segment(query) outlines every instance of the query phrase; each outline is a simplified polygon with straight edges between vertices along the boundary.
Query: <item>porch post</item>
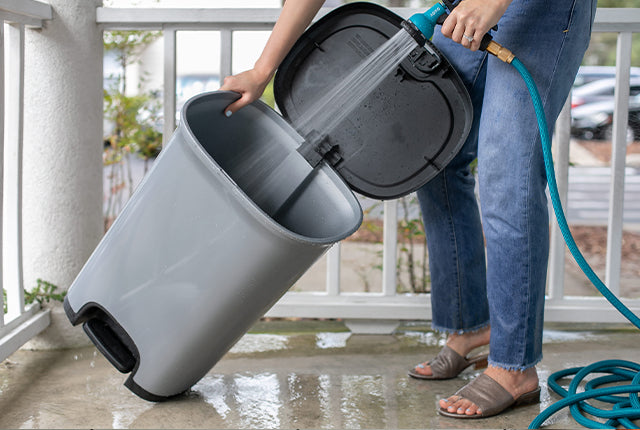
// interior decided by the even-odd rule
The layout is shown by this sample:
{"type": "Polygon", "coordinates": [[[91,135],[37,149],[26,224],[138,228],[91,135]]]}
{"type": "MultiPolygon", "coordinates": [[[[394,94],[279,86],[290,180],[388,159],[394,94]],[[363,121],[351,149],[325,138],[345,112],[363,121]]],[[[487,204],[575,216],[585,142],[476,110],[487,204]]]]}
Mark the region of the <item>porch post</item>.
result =
{"type": "MultiPolygon", "coordinates": [[[[25,38],[25,84],[23,198],[23,260],[25,289],[33,288],[38,278],[51,282],[63,289],[67,289],[99,241],[103,233],[102,210],[102,41],[101,31],[96,24],[96,7],[103,5],[101,0],[48,0],[53,9],[53,19],[47,22],[42,29],[27,31],[25,38]]],[[[48,329],[32,341],[29,346],[35,348],[60,348],[86,343],[86,338],[79,329],[70,326],[60,303],[49,304],[52,310],[52,324],[48,329]]]]}

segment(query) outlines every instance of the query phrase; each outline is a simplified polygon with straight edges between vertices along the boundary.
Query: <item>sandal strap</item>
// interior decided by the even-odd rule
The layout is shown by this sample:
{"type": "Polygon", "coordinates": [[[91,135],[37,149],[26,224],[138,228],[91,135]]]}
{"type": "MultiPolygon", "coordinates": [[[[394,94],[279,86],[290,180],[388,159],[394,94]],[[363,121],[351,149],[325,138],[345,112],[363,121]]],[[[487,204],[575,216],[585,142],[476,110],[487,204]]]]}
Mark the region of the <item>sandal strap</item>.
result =
{"type": "Polygon", "coordinates": [[[465,358],[449,347],[445,345],[435,358],[428,363],[432,369],[432,373],[435,377],[442,378],[452,378],[458,375],[463,370],[471,364],[470,361],[465,358]]]}
{"type": "Polygon", "coordinates": [[[483,416],[490,416],[500,412],[513,404],[515,400],[509,392],[503,388],[500,384],[490,377],[483,373],[474,380],[462,388],[455,394],[472,402],[481,410],[483,416]]]}

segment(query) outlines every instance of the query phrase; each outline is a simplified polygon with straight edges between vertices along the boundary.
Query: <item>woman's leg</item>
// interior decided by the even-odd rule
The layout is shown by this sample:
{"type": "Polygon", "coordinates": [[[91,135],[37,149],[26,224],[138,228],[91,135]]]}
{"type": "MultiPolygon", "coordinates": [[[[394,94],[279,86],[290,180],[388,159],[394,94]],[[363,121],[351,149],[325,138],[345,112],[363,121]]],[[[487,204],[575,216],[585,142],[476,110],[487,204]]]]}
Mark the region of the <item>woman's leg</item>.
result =
{"type": "MultiPolygon", "coordinates": [[[[434,329],[451,333],[472,332],[489,325],[489,311],[486,296],[486,268],[482,227],[475,192],[475,180],[469,166],[477,157],[479,114],[475,114],[470,134],[459,153],[439,174],[417,192],[423,216],[428,245],[431,280],[432,324],[434,329]]],[[[449,58],[471,94],[474,107],[478,112],[482,105],[483,86],[486,54],[468,51],[460,45],[443,44],[443,53],[449,58]]],[[[436,33],[435,43],[444,38],[436,33]]]]}
{"type": "MultiPolygon", "coordinates": [[[[546,178],[538,127],[532,102],[523,80],[513,67],[494,58],[489,58],[485,95],[479,134],[479,180],[484,230],[487,243],[487,278],[493,336],[491,347],[490,363],[503,368],[521,370],[535,365],[542,357],[542,328],[548,254],[548,203],[546,197],[546,178]]],[[[515,0],[501,21],[495,40],[512,50],[531,72],[541,94],[551,134],[553,125],[567,97],[583,55],[588,45],[592,14],[591,2],[580,0],[515,0]]]]}
{"type": "MultiPolygon", "coordinates": [[[[471,95],[475,112],[470,134],[459,152],[443,171],[417,192],[422,211],[427,239],[431,280],[432,323],[434,329],[448,333],[447,345],[464,358],[475,347],[489,344],[489,311],[486,289],[486,268],[483,232],[475,191],[475,180],[470,165],[477,157],[478,130],[484,83],[486,54],[470,51],[457,44],[441,43],[447,39],[436,33],[434,43],[443,47],[442,51],[457,71],[471,95]]],[[[424,363],[415,368],[413,372],[426,376],[433,374],[429,365],[424,363]]]]}
{"type": "MultiPolygon", "coordinates": [[[[485,372],[516,397],[538,386],[534,365],[542,358],[542,334],[548,250],[548,220],[545,177],[542,151],[533,105],[522,79],[513,67],[494,58],[488,60],[485,94],[479,129],[479,174],[482,217],[487,247],[487,287],[491,317],[490,368],[485,372]]],[[[495,39],[513,52],[531,72],[539,88],[550,129],[565,101],[588,43],[595,3],[583,0],[514,0],[501,21],[495,39]]],[[[454,398],[455,402],[440,403],[451,411],[468,414],[478,413],[477,407],[469,401],[454,398]]]]}

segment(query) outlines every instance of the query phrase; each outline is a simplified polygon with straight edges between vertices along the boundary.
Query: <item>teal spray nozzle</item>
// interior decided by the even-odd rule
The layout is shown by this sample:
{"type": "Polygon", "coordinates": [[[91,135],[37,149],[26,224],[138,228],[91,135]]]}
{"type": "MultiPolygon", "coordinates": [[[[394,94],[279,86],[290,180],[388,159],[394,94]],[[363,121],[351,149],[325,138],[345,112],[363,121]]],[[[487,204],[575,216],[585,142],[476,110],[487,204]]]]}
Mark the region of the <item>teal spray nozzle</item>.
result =
{"type": "MultiPolygon", "coordinates": [[[[415,28],[414,30],[418,30],[421,34],[422,46],[425,41],[430,39],[433,35],[436,24],[442,23],[439,20],[443,15],[448,14],[444,4],[440,3],[436,3],[436,4],[423,13],[417,13],[411,16],[408,20],[415,28]]],[[[415,32],[409,31],[412,36],[416,38],[415,32]]],[[[420,40],[416,39],[420,44],[420,40]]]]}
{"type": "MultiPolygon", "coordinates": [[[[436,4],[423,13],[417,13],[413,15],[407,20],[403,21],[401,25],[416,41],[421,47],[433,36],[434,30],[436,25],[441,25],[447,17],[448,13],[454,9],[460,0],[445,0],[436,4]]],[[[479,50],[486,50],[497,56],[497,53],[493,52],[497,49],[492,46],[492,36],[488,33],[483,36],[479,50]],[[490,47],[495,49],[490,50],[490,47]]],[[[497,31],[497,25],[492,28],[497,31]]],[[[504,61],[507,60],[500,58],[504,61]]]]}

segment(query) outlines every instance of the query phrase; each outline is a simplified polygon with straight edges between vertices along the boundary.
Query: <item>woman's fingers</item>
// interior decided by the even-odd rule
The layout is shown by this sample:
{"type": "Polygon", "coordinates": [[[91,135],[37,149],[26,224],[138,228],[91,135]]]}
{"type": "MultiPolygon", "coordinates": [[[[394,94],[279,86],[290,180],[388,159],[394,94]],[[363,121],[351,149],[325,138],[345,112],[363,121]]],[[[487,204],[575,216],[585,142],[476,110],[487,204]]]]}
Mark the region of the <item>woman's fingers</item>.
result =
{"type": "Polygon", "coordinates": [[[244,107],[251,103],[253,101],[252,99],[248,97],[243,95],[242,97],[226,107],[224,111],[225,116],[229,117],[231,116],[239,110],[244,107]]]}
{"type": "Polygon", "coordinates": [[[223,113],[228,117],[242,108],[256,100],[261,96],[264,91],[266,84],[263,79],[258,76],[259,75],[252,70],[251,70],[235,75],[226,77],[220,90],[223,91],[232,91],[240,94],[240,98],[226,107],[223,113]]]}
{"type": "Polygon", "coordinates": [[[466,0],[459,3],[459,5],[452,11],[443,24],[441,30],[443,35],[464,46],[474,51],[478,50],[483,37],[492,27],[496,25],[510,4],[511,0],[466,0]]]}

